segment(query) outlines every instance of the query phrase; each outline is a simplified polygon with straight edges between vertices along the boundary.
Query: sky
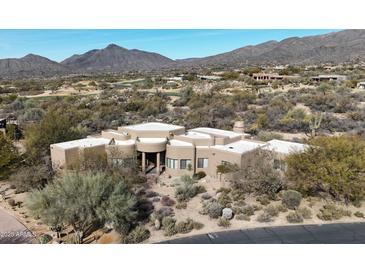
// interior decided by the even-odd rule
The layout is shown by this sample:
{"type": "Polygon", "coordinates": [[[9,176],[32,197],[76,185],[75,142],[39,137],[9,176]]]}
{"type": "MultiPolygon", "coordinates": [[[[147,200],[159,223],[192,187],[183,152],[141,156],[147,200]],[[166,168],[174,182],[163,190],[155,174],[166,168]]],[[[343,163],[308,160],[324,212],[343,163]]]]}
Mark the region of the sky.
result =
{"type": "Polygon", "coordinates": [[[179,59],[195,57],[203,57],[221,53],[248,45],[253,45],[272,40],[280,41],[286,38],[295,36],[299,37],[329,33],[336,30],[313,29],[309,30],[304,29],[274,30],[245,30],[205,29],[175,30],[170,29],[160,30],[155,29],[147,30],[48,30],[8,30],[0,29],[0,59],[7,58],[19,58],[31,53],[40,55],[55,61],[61,61],[69,57],[74,54],[81,54],[90,50],[103,48],[112,43],[130,49],[137,49],[159,53],[172,59],[179,59]]]}

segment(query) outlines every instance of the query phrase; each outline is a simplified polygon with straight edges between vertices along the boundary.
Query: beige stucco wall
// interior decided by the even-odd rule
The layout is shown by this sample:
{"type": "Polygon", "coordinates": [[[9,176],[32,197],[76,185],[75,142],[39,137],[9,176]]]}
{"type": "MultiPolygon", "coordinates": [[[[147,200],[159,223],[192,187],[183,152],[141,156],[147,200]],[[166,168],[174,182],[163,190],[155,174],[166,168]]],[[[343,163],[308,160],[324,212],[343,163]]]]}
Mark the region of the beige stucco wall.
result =
{"type": "Polygon", "coordinates": [[[50,149],[52,164],[52,168],[56,170],[57,169],[61,169],[66,167],[66,155],[65,150],[57,146],[52,145],[51,144],[50,149]]]}
{"type": "Polygon", "coordinates": [[[213,145],[213,138],[207,139],[209,138],[191,138],[187,136],[183,135],[177,135],[173,137],[175,138],[174,139],[182,141],[188,142],[195,145],[196,146],[206,146],[213,145]]]}
{"type": "Polygon", "coordinates": [[[240,168],[241,167],[242,159],[242,155],[238,153],[234,153],[217,149],[211,148],[207,147],[209,148],[197,148],[196,157],[196,172],[203,171],[208,175],[212,176],[216,176],[217,174],[217,166],[221,164],[223,160],[231,163],[233,164],[237,164],[240,168]],[[198,162],[198,158],[208,158],[208,167],[206,168],[198,168],[197,166],[198,162]]]}
{"type": "Polygon", "coordinates": [[[167,140],[163,140],[165,141],[149,143],[148,142],[136,141],[136,149],[141,152],[151,152],[149,153],[156,152],[161,152],[166,150],[166,146],[167,140]]]}
{"type": "Polygon", "coordinates": [[[108,156],[108,158],[128,158],[134,156],[136,151],[136,148],[134,144],[129,144],[131,145],[107,145],[105,146],[105,150],[108,156]]]}
{"type": "Polygon", "coordinates": [[[167,167],[167,164],[165,169],[167,174],[173,176],[180,176],[186,174],[192,175],[194,173],[195,157],[195,148],[192,146],[175,146],[167,145],[166,148],[166,154],[165,158],[167,159],[168,158],[175,159],[179,160],[178,169],[172,169],[167,167]],[[187,169],[180,169],[180,160],[182,160],[183,159],[187,159],[191,160],[192,168],[191,172],[187,169]]]}

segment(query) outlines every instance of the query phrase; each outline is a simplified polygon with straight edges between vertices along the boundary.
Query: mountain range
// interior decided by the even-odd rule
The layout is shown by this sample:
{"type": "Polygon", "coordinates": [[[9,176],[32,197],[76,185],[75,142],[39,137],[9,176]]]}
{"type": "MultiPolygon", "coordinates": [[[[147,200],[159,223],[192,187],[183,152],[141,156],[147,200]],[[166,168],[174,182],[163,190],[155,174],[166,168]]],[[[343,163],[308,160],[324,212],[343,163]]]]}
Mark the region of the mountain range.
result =
{"type": "Polygon", "coordinates": [[[21,58],[0,59],[0,78],[45,77],[78,73],[95,73],[157,70],[161,69],[181,67],[185,68],[215,66],[240,66],[273,64],[304,64],[337,63],[365,60],[365,30],[343,30],[322,35],[310,36],[301,38],[297,37],[288,38],[281,41],[269,41],[261,44],[242,47],[226,53],[200,58],[191,58],[179,60],[173,60],[160,54],[133,49],[128,49],[112,44],[103,49],[95,49],[82,54],[76,54],[59,63],[38,55],[30,54],[21,58]]]}

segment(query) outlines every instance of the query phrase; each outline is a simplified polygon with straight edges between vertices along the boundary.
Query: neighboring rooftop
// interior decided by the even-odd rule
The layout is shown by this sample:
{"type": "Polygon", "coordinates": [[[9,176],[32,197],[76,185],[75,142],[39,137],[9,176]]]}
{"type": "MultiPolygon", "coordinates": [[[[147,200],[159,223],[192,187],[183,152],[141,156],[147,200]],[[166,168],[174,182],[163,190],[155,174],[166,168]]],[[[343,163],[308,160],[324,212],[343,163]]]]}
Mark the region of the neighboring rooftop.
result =
{"type": "Polygon", "coordinates": [[[130,130],[147,131],[168,131],[180,129],[184,128],[183,126],[179,126],[170,124],[155,122],[151,122],[149,123],[145,123],[127,126],[122,127],[130,130]]]}
{"type": "Polygon", "coordinates": [[[308,148],[308,145],[292,142],[274,139],[272,140],[267,142],[265,147],[262,148],[268,150],[275,152],[285,154],[287,154],[295,152],[300,152],[308,148]]]}
{"type": "Polygon", "coordinates": [[[248,152],[257,148],[265,146],[265,143],[251,141],[241,140],[236,142],[235,142],[225,145],[216,145],[211,147],[213,148],[231,152],[238,153],[242,154],[248,152]]]}
{"type": "Polygon", "coordinates": [[[190,131],[195,132],[203,133],[215,136],[222,137],[228,137],[232,138],[233,137],[241,136],[244,134],[234,132],[232,131],[218,129],[205,127],[201,127],[199,128],[195,128],[190,130],[190,131]]]}

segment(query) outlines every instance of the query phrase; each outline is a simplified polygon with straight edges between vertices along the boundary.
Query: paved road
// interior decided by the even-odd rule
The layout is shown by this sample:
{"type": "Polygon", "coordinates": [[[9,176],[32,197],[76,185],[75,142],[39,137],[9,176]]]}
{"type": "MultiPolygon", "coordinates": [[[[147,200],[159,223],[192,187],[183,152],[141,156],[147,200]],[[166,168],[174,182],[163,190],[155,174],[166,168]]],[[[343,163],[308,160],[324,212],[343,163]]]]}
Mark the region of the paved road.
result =
{"type": "Polygon", "coordinates": [[[194,236],[171,240],[161,243],[176,244],[365,244],[365,223],[342,223],[338,224],[312,225],[303,225],[261,228],[240,230],[218,232],[194,236]]]}
{"type": "Polygon", "coordinates": [[[8,244],[31,243],[35,243],[36,241],[34,235],[20,222],[14,217],[1,208],[0,209],[0,244],[8,244]]]}

